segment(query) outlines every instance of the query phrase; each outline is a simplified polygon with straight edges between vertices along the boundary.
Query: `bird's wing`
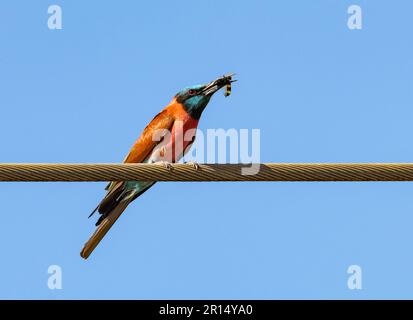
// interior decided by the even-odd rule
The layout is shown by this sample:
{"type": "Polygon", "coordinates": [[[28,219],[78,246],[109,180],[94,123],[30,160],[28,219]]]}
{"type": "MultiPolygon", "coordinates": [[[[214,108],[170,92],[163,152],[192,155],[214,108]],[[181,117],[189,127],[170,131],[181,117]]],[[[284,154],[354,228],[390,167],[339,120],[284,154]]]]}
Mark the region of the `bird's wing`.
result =
{"type": "MultiPolygon", "coordinates": [[[[154,141],[153,137],[157,130],[167,130],[171,131],[174,124],[175,118],[168,109],[164,109],[164,110],[157,114],[154,118],[144,130],[141,135],[132,147],[130,151],[123,161],[125,163],[140,163],[147,159],[150,155],[152,151],[161,141],[154,141]]],[[[105,189],[109,192],[113,190],[116,186],[118,182],[110,182],[105,189]]]]}
{"type": "Polygon", "coordinates": [[[131,149],[129,153],[124,160],[124,163],[139,163],[144,161],[150,154],[156,145],[162,141],[154,141],[154,134],[156,134],[157,130],[166,130],[171,131],[172,128],[175,121],[175,117],[170,113],[168,109],[164,109],[164,110],[154,117],[154,118],[144,130],[143,132],[131,149]]]}
{"type": "MultiPolygon", "coordinates": [[[[171,112],[166,107],[164,110],[157,114],[149,124],[145,128],[141,135],[132,147],[130,151],[123,161],[125,163],[140,163],[147,159],[150,155],[152,151],[161,141],[157,141],[153,139],[154,135],[159,130],[167,130],[171,131],[175,121],[175,118],[171,112]]],[[[105,189],[108,193],[102,201],[91,214],[89,217],[91,216],[98,210],[102,203],[104,203],[119,186],[124,182],[114,181],[108,184],[105,189]]]]}

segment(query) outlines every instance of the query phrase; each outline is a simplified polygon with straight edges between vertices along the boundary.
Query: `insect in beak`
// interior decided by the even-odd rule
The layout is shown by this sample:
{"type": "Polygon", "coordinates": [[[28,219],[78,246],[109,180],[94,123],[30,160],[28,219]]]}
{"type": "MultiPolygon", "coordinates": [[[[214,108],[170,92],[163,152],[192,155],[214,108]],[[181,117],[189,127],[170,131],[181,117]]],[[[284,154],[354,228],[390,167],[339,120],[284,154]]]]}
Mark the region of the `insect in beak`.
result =
{"type": "Polygon", "coordinates": [[[225,90],[224,94],[227,98],[231,93],[231,83],[236,81],[237,80],[232,80],[232,78],[234,74],[229,74],[221,77],[213,81],[209,84],[205,86],[203,90],[203,94],[206,95],[211,95],[215,93],[217,91],[225,86],[226,88],[226,92],[225,90]]]}
{"type": "Polygon", "coordinates": [[[237,80],[232,80],[232,76],[235,74],[230,74],[226,76],[224,76],[227,80],[228,81],[226,85],[226,89],[224,93],[224,96],[227,97],[231,94],[232,87],[231,83],[236,81],[237,80]]]}

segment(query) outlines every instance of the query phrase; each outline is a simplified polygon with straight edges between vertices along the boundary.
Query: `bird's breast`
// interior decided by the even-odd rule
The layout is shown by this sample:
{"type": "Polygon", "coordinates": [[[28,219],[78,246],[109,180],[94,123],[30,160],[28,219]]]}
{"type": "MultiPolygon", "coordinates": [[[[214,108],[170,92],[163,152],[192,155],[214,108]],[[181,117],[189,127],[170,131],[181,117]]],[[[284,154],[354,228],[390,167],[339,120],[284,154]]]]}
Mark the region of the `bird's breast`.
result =
{"type": "Polygon", "coordinates": [[[189,149],[195,139],[197,127],[198,127],[199,120],[195,119],[184,113],[175,113],[175,120],[171,130],[164,135],[162,142],[157,145],[152,152],[147,162],[154,162],[165,161],[173,163],[178,162],[189,149]]]}
{"type": "Polygon", "coordinates": [[[172,129],[172,138],[171,145],[172,143],[173,161],[171,162],[178,162],[189,149],[195,140],[197,127],[198,127],[199,120],[194,119],[188,115],[176,120],[174,125],[172,129]]]}

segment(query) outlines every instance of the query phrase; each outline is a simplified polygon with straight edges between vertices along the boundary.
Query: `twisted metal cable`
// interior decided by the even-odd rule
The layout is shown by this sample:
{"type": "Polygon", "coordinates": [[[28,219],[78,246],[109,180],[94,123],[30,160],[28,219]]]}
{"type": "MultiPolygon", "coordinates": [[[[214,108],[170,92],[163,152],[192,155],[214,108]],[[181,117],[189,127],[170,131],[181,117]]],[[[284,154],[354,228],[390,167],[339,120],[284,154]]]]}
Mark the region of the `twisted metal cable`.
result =
{"type": "Polygon", "coordinates": [[[242,170],[251,167],[251,165],[241,164],[200,164],[198,171],[191,164],[172,164],[171,171],[159,164],[0,164],[0,181],[29,181],[33,182],[46,181],[124,181],[128,180],[151,181],[413,181],[413,163],[380,163],[360,164],[356,163],[338,164],[319,163],[315,164],[275,163],[257,164],[259,171],[255,174],[243,174],[242,170]]]}

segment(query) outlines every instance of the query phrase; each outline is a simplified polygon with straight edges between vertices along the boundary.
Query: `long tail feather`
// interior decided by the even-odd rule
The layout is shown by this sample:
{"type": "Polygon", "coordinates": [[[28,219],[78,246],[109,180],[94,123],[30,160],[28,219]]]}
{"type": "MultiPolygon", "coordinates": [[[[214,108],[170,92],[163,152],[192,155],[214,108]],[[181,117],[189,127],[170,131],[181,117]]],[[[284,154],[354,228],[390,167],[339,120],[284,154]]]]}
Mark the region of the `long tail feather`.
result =
{"type": "Polygon", "coordinates": [[[90,238],[85,244],[80,254],[82,258],[87,259],[103,238],[126,208],[132,200],[133,199],[127,200],[122,201],[115,207],[113,209],[103,220],[99,225],[93,234],[90,238]]]}

